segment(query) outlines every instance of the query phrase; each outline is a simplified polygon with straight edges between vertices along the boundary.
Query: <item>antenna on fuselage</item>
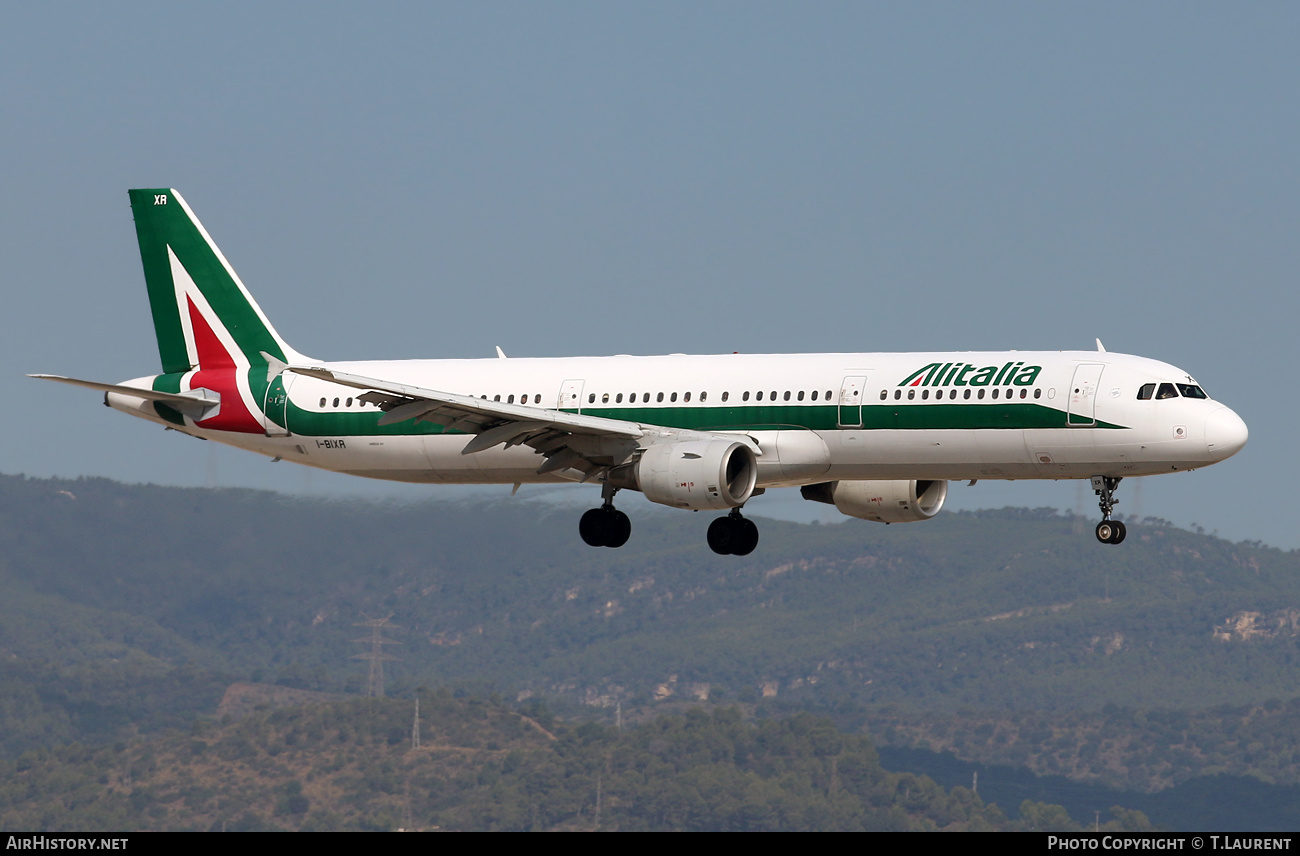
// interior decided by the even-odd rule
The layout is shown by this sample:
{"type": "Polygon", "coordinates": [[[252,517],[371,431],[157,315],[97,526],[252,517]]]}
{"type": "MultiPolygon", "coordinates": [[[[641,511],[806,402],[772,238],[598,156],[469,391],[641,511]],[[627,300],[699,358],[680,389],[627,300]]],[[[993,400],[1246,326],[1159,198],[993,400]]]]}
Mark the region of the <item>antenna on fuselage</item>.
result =
{"type": "Polygon", "coordinates": [[[1100,339],[1096,338],[1097,351],[1102,353],[1106,352],[1106,350],[1100,339]]]}

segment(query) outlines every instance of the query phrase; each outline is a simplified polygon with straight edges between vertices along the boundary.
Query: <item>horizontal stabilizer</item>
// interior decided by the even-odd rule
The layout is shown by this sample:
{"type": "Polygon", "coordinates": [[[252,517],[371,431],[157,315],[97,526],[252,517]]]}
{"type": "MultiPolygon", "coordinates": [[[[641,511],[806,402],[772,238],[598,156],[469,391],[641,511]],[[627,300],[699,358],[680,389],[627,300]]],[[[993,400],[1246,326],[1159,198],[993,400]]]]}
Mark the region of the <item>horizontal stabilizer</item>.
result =
{"type": "Polygon", "coordinates": [[[220,397],[218,393],[208,390],[199,390],[183,393],[172,393],[121,385],[103,383],[47,374],[28,374],[32,378],[49,380],[92,389],[108,393],[113,393],[163,403],[197,421],[204,419],[214,409],[220,406],[220,397]]]}

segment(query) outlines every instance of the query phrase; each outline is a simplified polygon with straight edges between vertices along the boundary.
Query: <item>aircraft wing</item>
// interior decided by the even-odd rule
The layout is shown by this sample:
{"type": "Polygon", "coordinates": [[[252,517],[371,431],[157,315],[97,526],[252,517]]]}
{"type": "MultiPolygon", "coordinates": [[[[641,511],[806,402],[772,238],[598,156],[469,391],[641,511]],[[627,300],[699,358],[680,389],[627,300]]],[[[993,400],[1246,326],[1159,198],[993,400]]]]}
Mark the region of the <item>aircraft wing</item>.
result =
{"type": "Polygon", "coordinates": [[[461,452],[467,455],[497,446],[528,445],[547,457],[538,470],[538,474],[576,468],[588,479],[606,467],[625,461],[638,446],[674,440],[703,438],[716,435],[627,421],[493,401],[466,395],[439,391],[326,369],[288,366],[287,371],[366,391],[359,398],[385,411],[378,424],[387,425],[409,420],[435,422],[450,430],[475,434],[461,452]]]}

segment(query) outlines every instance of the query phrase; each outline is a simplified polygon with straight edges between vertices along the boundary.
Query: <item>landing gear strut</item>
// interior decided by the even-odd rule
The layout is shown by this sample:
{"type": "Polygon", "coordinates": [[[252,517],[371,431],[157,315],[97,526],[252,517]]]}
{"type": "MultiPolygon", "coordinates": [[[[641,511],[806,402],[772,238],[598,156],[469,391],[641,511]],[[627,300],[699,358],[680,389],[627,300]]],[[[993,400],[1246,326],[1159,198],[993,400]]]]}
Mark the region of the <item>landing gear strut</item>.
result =
{"type": "Polygon", "coordinates": [[[630,537],[631,527],[629,516],[613,507],[613,498],[618,489],[606,483],[602,487],[602,507],[586,511],[580,519],[579,530],[582,540],[590,546],[597,547],[603,546],[613,548],[622,547],[630,537]]]}
{"type": "Polygon", "coordinates": [[[1112,544],[1120,544],[1126,537],[1126,528],[1123,522],[1110,520],[1114,507],[1118,502],[1113,495],[1121,480],[1121,477],[1093,476],[1091,482],[1094,492],[1099,498],[1099,506],[1104,519],[1097,525],[1095,533],[1099,542],[1112,544]]]}
{"type": "Polygon", "coordinates": [[[708,528],[707,540],[710,547],[716,554],[746,556],[756,548],[759,538],[758,528],[753,522],[743,517],[739,508],[734,508],[729,515],[715,519],[708,528]]]}

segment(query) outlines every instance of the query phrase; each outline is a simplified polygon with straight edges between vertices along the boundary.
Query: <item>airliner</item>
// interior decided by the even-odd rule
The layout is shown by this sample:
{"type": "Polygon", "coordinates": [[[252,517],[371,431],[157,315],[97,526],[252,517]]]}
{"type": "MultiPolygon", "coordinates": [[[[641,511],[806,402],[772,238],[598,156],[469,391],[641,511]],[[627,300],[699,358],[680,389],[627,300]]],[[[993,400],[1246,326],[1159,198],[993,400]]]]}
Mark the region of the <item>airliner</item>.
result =
{"type": "Polygon", "coordinates": [[[115,384],[44,374],[34,376],[103,391],[106,405],[173,430],[307,466],[371,478],[439,484],[589,483],[600,488],[602,503],[580,516],[579,537],[591,547],[621,547],[631,535],[630,519],[613,504],[619,490],[641,491],[650,501],[676,508],[725,512],[708,525],[707,542],[716,554],[748,555],[758,544],[758,528],[740,510],[768,488],[798,487],[806,500],[831,504],[845,515],[886,524],[930,520],[940,511],[952,480],[1089,479],[1099,502],[1098,542],[1118,545],[1127,532],[1112,516],[1122,478],[1192,470],[1227,459],[1245,446],[1249,430],[1235,412],[1213,399],[1183,370],[1156,360],[1105,351],[1099,340],[1096,351],[670,355],[557,358],[497,358],[329,363],[302,355],[281,338],[183,198],[173,188],[129,191],[163,372],[115,384]]]}

